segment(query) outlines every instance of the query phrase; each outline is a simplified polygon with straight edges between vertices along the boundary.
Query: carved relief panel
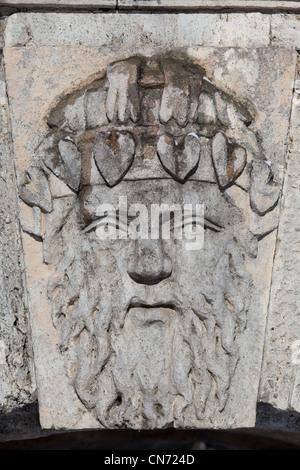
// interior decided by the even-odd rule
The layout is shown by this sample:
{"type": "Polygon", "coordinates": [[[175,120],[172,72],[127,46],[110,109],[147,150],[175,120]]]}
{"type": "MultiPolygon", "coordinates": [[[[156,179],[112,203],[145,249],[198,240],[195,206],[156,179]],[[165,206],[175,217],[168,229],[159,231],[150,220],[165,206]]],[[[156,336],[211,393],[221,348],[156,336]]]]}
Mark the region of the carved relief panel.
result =
{"type": "MultiPolygon", "coordinates": [[[[121,52],[113,57],[96,57],[95,51],[87,51],[85,70],[76,71],[74,65],[60,77],[36,79],[49,93],[30,130],[33,136],[37,121],[40,129],[27,147],[26,159],[21,156],[21,121],[16,103],[13,124],[17,142],[16,151],[21,215],[42,425],[59,428],[124,427],[143,429],[172,426],[184,428],[253,426],[255,418],[255,408],[263,346],[267,304],[276,230],[278,223],[281,180],[289,117],[284,111],[272,116],[272,98],[268,97],[263,104],[251,78],[239,81],[246,69],[262,70],[261,78],[266,81],[280,53],[258,52],[245,58],[244,52],[229,49],[218,58],[219,50],[198,49],[173,50],[159,54],[146,50],[136,54],[121,52]],[[186,241],[172,237],[142,237],[134,219],[141,221],[141,204],[151,213],[151,205],[198,204],[204,206],[204,244],[199,250],[186,250],[186,241]],[[116,208],[115,233],[121,234],[125,215],[126,226],[136,227],[138,235],[130,239],[125,237],[100,238],[96,232],[103,215],[97,209],[104,203],[116,208]],[[278,130],[280,116],[284,140],[277,146],[267,138],[278,130]]],[[[292,74],[294,58],[285,74],[278,73],[269,94],[282,88],[292,74]]],[[[18,85],[11,75],[12,102],[18,85]]],[[[291,90],[282,91],[282,100],[288,104],[291,90]]],[[[38,52],[47,62],[52,54],[42,50],[38,52]]],[[[27,57],[27,74],[34,67],[27,57]]],[[[66,60],[62,47],[60,61],[66,60]]]]}

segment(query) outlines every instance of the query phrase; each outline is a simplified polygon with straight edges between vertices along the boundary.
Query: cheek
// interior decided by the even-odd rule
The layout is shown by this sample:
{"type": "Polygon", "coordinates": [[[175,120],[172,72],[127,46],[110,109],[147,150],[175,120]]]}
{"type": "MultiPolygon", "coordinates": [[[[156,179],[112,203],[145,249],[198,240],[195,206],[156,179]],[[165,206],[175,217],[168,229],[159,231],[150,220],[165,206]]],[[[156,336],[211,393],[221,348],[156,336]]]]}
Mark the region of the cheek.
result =
{"type": "Polygon", "coordinates": [[[111,284],[121,278],[123,272],[127,272],[127,266],[128,240],[100,240],[94,232],[84,239],[83,257],[89,268],[88,271],[90,275],[97,276],[100,281],[106,285],[111,284]]]}
{"type": "Polygon", "coordinates": [[[224,253],[228,244],[229,239],[229,235],[223,232],[219,232],[205,231],[203,247],[201,249],[190,251],[186,249],[186,241],[178,241],[174,244],[172,257],[173,261],[174,269],[177,278],[188,277],[201,280],[203,276],[211,274],[215,268],[220,258],[224,253]]]}

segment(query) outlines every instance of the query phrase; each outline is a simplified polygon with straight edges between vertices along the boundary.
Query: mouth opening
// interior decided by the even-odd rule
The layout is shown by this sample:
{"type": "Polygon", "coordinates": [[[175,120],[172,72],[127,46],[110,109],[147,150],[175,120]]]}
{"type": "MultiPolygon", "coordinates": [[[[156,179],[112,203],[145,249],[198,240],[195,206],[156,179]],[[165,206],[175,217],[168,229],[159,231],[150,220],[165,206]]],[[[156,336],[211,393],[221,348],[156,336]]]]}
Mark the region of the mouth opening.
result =
{"type": "Polygon", "coordinates": [[[178,312],[173,303],[165,302],[159,302],[150,304],[142,301],[132,301],[127,308],[126,317],[128,320],[141,327],[151,327],[154,325],[158,326],[162,328],[174,321],[177,317],[177,312],[178,312]]]}
{"type": "Polygon", "coordinates": [[[133,299],[130,303],[127,308],[127,313],[133,308],[152,309],[159,309],[159,308],[172,310],[174,311],[178,311],[178,308],[173,304],[175,303],[169,302],[163,303],[159,302],[151,304],[138,300],[133,299]]]}

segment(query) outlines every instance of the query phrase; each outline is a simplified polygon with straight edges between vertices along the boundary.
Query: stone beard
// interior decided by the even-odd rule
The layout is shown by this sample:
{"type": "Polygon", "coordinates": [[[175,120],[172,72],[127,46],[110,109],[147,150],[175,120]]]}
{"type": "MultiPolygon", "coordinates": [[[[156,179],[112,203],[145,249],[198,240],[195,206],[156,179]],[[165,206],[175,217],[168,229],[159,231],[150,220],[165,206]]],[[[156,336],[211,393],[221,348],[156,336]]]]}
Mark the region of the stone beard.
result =
{"type": "MultiPolygon", "coordinates": [[[[205,230],[204,247],[198,251],[187,252],[184,240],[100,240],[93,229],[85,234],[82,229],[85,225],[82,214],[92,198],[104,200],[105,194],[112,190],[105,188],[95,188],[93,194],[83,194],[81,200],[71,212],[61,231],[60,238],[64,251],[47,294],[52,301],[55,326],[62,331],[60,349],[65,355],[69,373],[79,398],[97,417],[103,426],[161,427],[174,425],[183,428],[186,422],[196,422],[202,419],[207,402],[214,403],[214,408],[222,412],[227,402],[231,381],[239,356],[239,338],[247,323],[247,312],[251,289],[251,279],[245,267],[246,262],[252,255],[248,248],[255,243],[242,232],[242,216],[220,192],[218,188],[208,184],[188,183],[185,189],[177,182],[144,181],[144,192],[159,194],[163,200],[173,189],[178,200],[183,192],[192,197],[198,192],[203,196],[198,201],[215,200],[217,208],[208,209],[209,219],[205,230]]],[[[133,195],[136,183],[124,182],[119,190],[133,195]]]]}
{"type": "Polygon", "coordinates": [[[228,93],[216,87],[205,75],[205,70],[186,57],[174,53],[164,57],[134,57],[108,65],[106,75],[62,98],[48,117],[49,133],[38,148],[19,194],[25,203],[45,215],[46,230],[43,239],[44,260],[54,272],[48,284],[48,299],[52,306],[53,323],[61,335],[59,348],[64,357],[68,375],[79,399],[104,427],[162,428],[168,426],[198,428],[203,421],[214,423],[216,415],[223,413],[235,393],[230,391],[240,357],[241,342],[247,327],[247,314],[255,297],[250,268],[257,254],[258,242],[276,228],[278,222],[268,217],[278,203],[279,194],[269,163],[264,157],[259,138],[252,127],[254,113],[250,103],[240,103],[228,93]],[[117,208],[118,196],[127,196],[129,204],[144,204],[149,210],[151,204],[204,204],[204,247],[196,251],[186,251],[184,240],[162,240],[100,240],[94,229],[99,204],[110,203],[117,208]]]}

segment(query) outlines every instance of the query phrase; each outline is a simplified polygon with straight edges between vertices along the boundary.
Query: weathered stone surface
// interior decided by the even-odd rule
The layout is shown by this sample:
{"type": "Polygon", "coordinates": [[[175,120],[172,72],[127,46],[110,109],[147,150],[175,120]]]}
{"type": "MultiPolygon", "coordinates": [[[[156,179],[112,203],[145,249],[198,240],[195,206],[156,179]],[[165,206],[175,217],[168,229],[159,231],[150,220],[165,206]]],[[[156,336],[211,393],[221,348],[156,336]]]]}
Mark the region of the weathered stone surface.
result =
{"type": "MultiPolygon", "coordinates": [[[[13,153],[10,148],[5,84],[1,90],[1,157],[0,194],[3,211],[1,239],[0,302],[4,317],[0,327],[0,408],[6,414],[35,403],[35,382],[30,356],[23,274],[27,284],[41,424],[45,429],[84,429],[125,427],[143,429],[173,426],[180,428],[230,428],[255,426],[256,402],[260,402],[258,426],[262,427],[266,411],[273,407],[282,418],[278,426],[285,426],[285,413],[291,413],[290,422],[300,412],[299,383],[298,267],[297,214],[298,205],[299,83],[296,87],[291,115],[292,90],[297,60],[299,14],[230,13],[221,14],[171,13],[171,9],[221,8],[220,1],[168,2],[119,0],[118,9],[167,9],[163,14],[17,13],[3,21],[7,86],[13,135],[13,153]],[[204,249],[188,251],[183,240],[98,240],[101,228],[139,233],[138,221],[147,220],[142,206],[165,203],[205,204],[204,249]],[[119,218],[117,225],[102,213],[97,208],[104,203],[116,208],[119,218]],[[129,205],[127,223],[119,197],[126,196],[129,205]],[[291,141],[286,159],[289,123],[291,122],[291,141]],[[13,175],[12,153],[18,181],[13,175]],[[22,233],[22,249],[19,237],[19,222],[22,233]],[[17,207],[15,191],[20,195],[17,207]]],[[[299,8],[299,2],[247,1],[228,1],[228,8],[278,7],[299,8]]],[[[175,232],[179,226],[175,210],[171,225],[175,232]]],[[[69,6],[93,8],[93,4],[83,2],[69,6]]]]}
{"type": "MultiPolygon", "coordinates": [[[[45,47],[68,45],[73,47],[80,46],[101,47],[102,53],[116,52],[121,48],[129,47],[132,53],[139,53],[141,47],[151,44],[156,47],[156,52],[175,48],[195,46],[218,47],[259,47],[268,46],[270,42],[270,19],[260,13],[250,13],[246,15],[234,14],[220,14],[216,15],[202,14],[200,20],[197,14],[162,14],[117,15],[113,13],[108,13],[104,15],[93,15],[88,17],[82,14],[70,14],[62,16],[58,13],[48,13],[44,15],[37,13],[23,13],[18,15],[18,19],[30,33],[30,44],[45,47]],[[72,23],[72,28],[68,27],[72,23]]],[[[4,34],[9,46],[17,46],[20,40],[19,26],[12,15],[7,20],[7,24],[4,34]],[[10,35],[5,36],[8,30],[10,35]]]]}
{"type": "Polygon", "coordinates": [[[271,39],[271,44],[278,47],[279,46],[284,45],[284,47],[295,49],[299,48],[300,43],[299,20],[299,15],[288,15],[283,13],[278,15],[271,15],[271,32],[272,30],[271,39]]]}
{"type": "MultiPolygon", "coordinates": [[[[20,234],[16,188],[16,184],[13,165],[11,140],[6,93],[6,87],[3,72],[3,60],[1,55],[0,86],[0,120],[1,124],[0,133],[0,230],[1,234],[0,241],[0,371],[0,432],[15,438],[18,432],[25,434],[24,426],[26,421],[21,418],[23,408],[35,401],[35,378],[32,360],[32,354],[27,315],[27,303],[25,289],[24,265],[20,234]],[[9,417],[19,408],[21,428],[15,425],[15,430],[10,428],[9,417]]],[[[32,426],[28,419],[28,428],[33,433],[36,425],[32,426]]]]}
{"type": "Polygon", "coordinates": [[[299,344],[300,334],[299,311],[299,265],[298,234],[299,226],[297,214],[300,205],[299,194],[299,167],[300,129],[300,82],[296,80],[291,119],[291,137],[288,155],[286,174],[283,189],[283,197],[280,223],[278,228],[277,249],[275,254],[270,301],[264,360],[259,398],[262,402],[267,403],[280,410],[287,410],[300,411],[299,383],[299,344]]]}
{"type": "Polygon", "coordinates": [[[67,185],[72,189],[78,191],[80,185],[81,177],[81,155],[77,148],[75,143],[70,139],[66,138],[61,140],[58,144],[58,148],[64,170],[64,177],[62,178],[67,185]]]}
{"type": "Polygon", "coordinates": [[[31,206],[35,206],[39,207],[46,212],[52,212],[52,203],[50,190],[48,180],[46,175],[42,169],[38,167],[32,166],[26,170],[25,181],[20,189],[20,196],[23,201],[27,204],[31,206]]]}
{"type": "Polygon", "coordinates": [[[94,128],[103,125],[108,124],[108,118],[107,120],[105,101],[106,95],[105,90],[100,89],[97,91],[92,91],[87,93],[86,102],[86,128],[94,128]]]}
{"type": "MultiPolygon", "coordinates": [[[[279,210],[266,188],[267,176],[253,170],[255,163],[272,167],[274,185],[278,190],[282,182],[296,54],[285,49],[269,49],[269,22],[261,14],[237,15],[153,15],[73,15],[22,13],[7,19],[7,26],[11,24],[5,50],[5,61],[12,121],[16,169],[20,189],[28,168],[39,168],[49,187],[53,209],[48,214],[44,206],[38,215],[36,200],[28,197],[26,210],[21,203],[24,251],[30,307],[41,424],[44,428],[70,429],[112,427],[152,428],[168,426],[202,428],[252,427],[255,422],[257,394],[263,349],[268,297],[279,210]],[[124,210],[120,196],[126,196],[130,207],[127,223],[134,234],[138,232],[134,215],[145,216],[141,207],[164,203],[205,205],[205,241],[202,250],[186,249],[186,240],[160,239],[105,240],[98,237],[104,215],[98,208],[103,203],[118,209],[120,231],[125,229],[124,210]],[[21,46],[18,19],[22,24],[21,31],[30,31],[30,40],[21,46]],[[215,139],[222,139],[225,151],[221,154],[215,139]],[[230,21],[236,22],[234,35],[230,21]]],[[[108,217],[110,234],[117,228],[108,217]]],[[[174,230],[179,226],[174,213],[174,230]]]]}
{"type": "Polygon", "coordinates": [[[131,134],[127,132],[110,131],[106,133],[100,133],[95,137],[94,154],[95,161],[99,171],[108,185],[113,186],[117,184],[125,175],[128,171],[133,161],[135,150],[135,143],[131,134]]]}
{"type": "Polygon", "coordinates": [[[116,0],[25,0],[1,0],[0,5],[19,7],[52,8],[72,8],[99,9],[103,8],[114,9],[123,9],[166,10],[199,10],[204,9],[221,10],[225,8],[236,9],[243,9],[244,11],[256,9],[281,10],[299,10],[299,4],[297,1],[285,0],[172,0],[174,1],[166,0],[162,1],[158,0],[119,0],[117,3],[116,0]]]}
{"type": "Polygon", "coordinates": [[[279,192],[278,187],[274,179],[270,166],[269,162],[253,162],[251,174],[251,180],[250,199],[252,208],[260,215],[264,215],[272,208],[274,208],[278,201],[279,196],[279,192]]]}
{"type": "Polygon", "coordinates": [[[5,42],[6,46],[23,46],[27,44],[30,40],[30,31],[28,27],[24,22],[20,21],[16,16],[12,16],[10,20],[5,29],[5,42]]]}
{"type": "Polygon", "coordinates": [[[200,144],[200,140],[197,134],[193,135],[191,133],[186,135],[183,141],[179,144],[177,140],[175,140],[166,135],[161,135],[157,143],[157,153],[163,166],[171,175],[174,179],[182,182],[194,173],[199,161],[201,148],[200,144]]]}
{"type": "Polygon", "coordinates": [[[139,58],[133,58],[126,61],[120,61],[107,68],[108,90],[106,101],[106,113],[110,122],[117,119],[121,123],[125,123],[129,118],[135,123],[138,119],[140,110],[137,84],[137,80],[139,65],[139,58]]]}
{"type": "Polygon", "coordinates": [[[104,8],[115,9],[117,4],[116,0],[62,0],[20,0],[1,0],[0,5],[20,7],[38,7],[45,8],[49,7],[64,8],[80,8],[93,7],[99,9],[104,8]]]}
{"type": "Polygon", "coordinates": [[[119,9],[125,8],[126,9],[141,9],[145,10],[150,9],[185,10],[193,10],[210,9],[215,10],[227,8],[238,9],[245,11],[249,9],[260,9],[260,8],[273,10],[277,9],[290,10],[295,10],[299,9],[299,2],[287,0],[218,0],[164,0],[163,2],[160,0],[119,0],[118,5],[119,9]]]}

